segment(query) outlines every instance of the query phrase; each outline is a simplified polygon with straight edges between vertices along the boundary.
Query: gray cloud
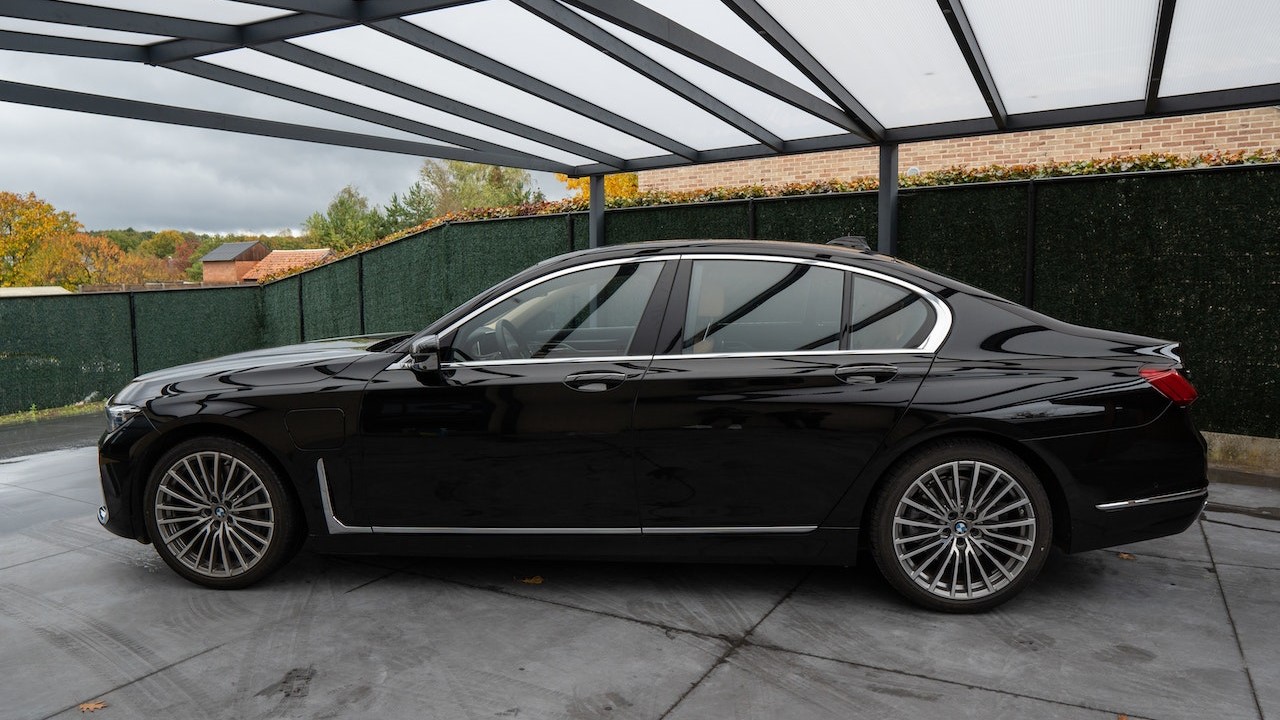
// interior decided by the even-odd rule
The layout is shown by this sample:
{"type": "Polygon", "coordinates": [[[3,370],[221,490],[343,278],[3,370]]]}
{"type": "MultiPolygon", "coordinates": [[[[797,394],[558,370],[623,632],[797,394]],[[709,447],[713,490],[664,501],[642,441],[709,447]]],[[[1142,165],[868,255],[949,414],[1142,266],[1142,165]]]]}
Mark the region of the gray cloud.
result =
{"type": "MultiPolygon", "coordinates": [[[[72,211],[89,228],[181,229],[202,232],[271,232],[298,227],[311,212],[323,209],[339,188],[353,183],[375,203],[386,204],[392,193],[403,192],[413,181],[422,158],[0,103],[0,190],[35,193],[60,209],[72,211]]],[[[399,133],[160,69],[109,62],[0,52],[0,78],[17,81],[297,122],[315,122],[330,127],[395,136],[399,133]]],[[[549,197],[562,197],[566,191],[549,173],[535,173],[535,181],[549,197]]]]}

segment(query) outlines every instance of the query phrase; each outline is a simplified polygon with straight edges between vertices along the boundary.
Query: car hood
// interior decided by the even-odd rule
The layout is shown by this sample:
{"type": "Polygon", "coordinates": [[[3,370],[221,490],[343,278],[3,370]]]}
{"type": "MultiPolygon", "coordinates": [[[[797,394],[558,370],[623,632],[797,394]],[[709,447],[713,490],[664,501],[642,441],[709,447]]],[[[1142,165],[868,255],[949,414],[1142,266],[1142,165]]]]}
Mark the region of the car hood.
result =
{"type": "Polygon", "coordinates": [[[313,382],[334,376],[368,352],[385,349],[397,339],[408,337],[408,333],[385,333],[321,340],[292,345],[247,351],[163,369],[140,375],[111,399],[112,404],[141,404],[155,397],[186,392],[205,392],[230,386],[249,387],[292,385],[313,382]]]}

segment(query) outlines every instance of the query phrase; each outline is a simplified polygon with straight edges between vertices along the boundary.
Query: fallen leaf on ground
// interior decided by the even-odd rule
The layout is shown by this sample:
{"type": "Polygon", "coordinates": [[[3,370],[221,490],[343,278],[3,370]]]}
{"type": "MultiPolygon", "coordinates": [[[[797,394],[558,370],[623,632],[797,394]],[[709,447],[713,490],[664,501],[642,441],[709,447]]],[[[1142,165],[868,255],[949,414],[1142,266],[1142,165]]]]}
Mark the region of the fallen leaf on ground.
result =
{"type": "Polygon", "coordinates": [[[103,709],[107,707],[107,703],[103,701],[98,700],[81,703],[78,707],[82,713],[88,712],[91,713],[103,709]]]}
{"type": "Polygon", "coordinates": [[[1126,552],[1117,553],[1117,558],[1124,560],[1129,560],[1131,561],[1136,559],[1134,555],[1126,552]]]}
{"type": "Polygon", "coordinates": [[[533,576],[520,579],[520,582],[525,584],[538,585],[542,584],[544,582],[544,578],[538,574],[533,576]]]}

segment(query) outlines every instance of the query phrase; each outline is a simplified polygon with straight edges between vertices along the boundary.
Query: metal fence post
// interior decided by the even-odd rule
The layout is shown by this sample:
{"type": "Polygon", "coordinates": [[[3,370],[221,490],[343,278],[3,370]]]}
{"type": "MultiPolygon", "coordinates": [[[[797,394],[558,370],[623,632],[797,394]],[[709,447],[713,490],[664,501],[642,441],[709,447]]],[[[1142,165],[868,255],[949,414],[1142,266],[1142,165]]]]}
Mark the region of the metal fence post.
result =
{"type": "Polygon", "coordinates": [[[589,182],[589,247],[594,248],[602,247],[605,243],[604,228],[604,215],[605,201],[604,178],[602,174],[590,175],[589,182]]]}
{"type": "Polygon", "coordinates": [[[1034,179],[1029,179],[1027,188],[1026,231],[1024,261],[1024,287],[1023,304],[1029,308],[1033,307],[1035,286],[1035,239],[1036,219],[1037,187],[1034,179]]]}
{"type": "Polygon", "coordinates": [[[893,142],[879,146],[879,180],[877,221],[878,225],[878,235],[877,250],[885,254],[896,255],[898,240],[899,203],[898,184],[898,145],[893,142]]]}

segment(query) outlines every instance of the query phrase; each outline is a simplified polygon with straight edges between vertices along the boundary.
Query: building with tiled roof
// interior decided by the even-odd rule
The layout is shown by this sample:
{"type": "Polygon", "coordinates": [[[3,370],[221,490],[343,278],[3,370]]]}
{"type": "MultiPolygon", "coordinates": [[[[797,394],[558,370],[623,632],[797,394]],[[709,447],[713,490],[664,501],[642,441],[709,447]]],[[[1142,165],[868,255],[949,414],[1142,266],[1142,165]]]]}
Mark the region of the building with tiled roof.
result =
{"type": "Polygon", "coordinates": [[[204,284],[235,284],[251,282],[324,261],[333,255],[332,250],[326,248],[291,250],[270,250],[263,242],[225,242],[201,258],[204,284]]]}
{"type": "Polygon", "coordinates": [[[324,261],[333,256],[333,250],[326,248],[316,249],[276,250],[271,252],[254,266],[255,267],[243,276],[242,280],[246,282],[256,281],[292,270],[298,269],[324,261]]]}

